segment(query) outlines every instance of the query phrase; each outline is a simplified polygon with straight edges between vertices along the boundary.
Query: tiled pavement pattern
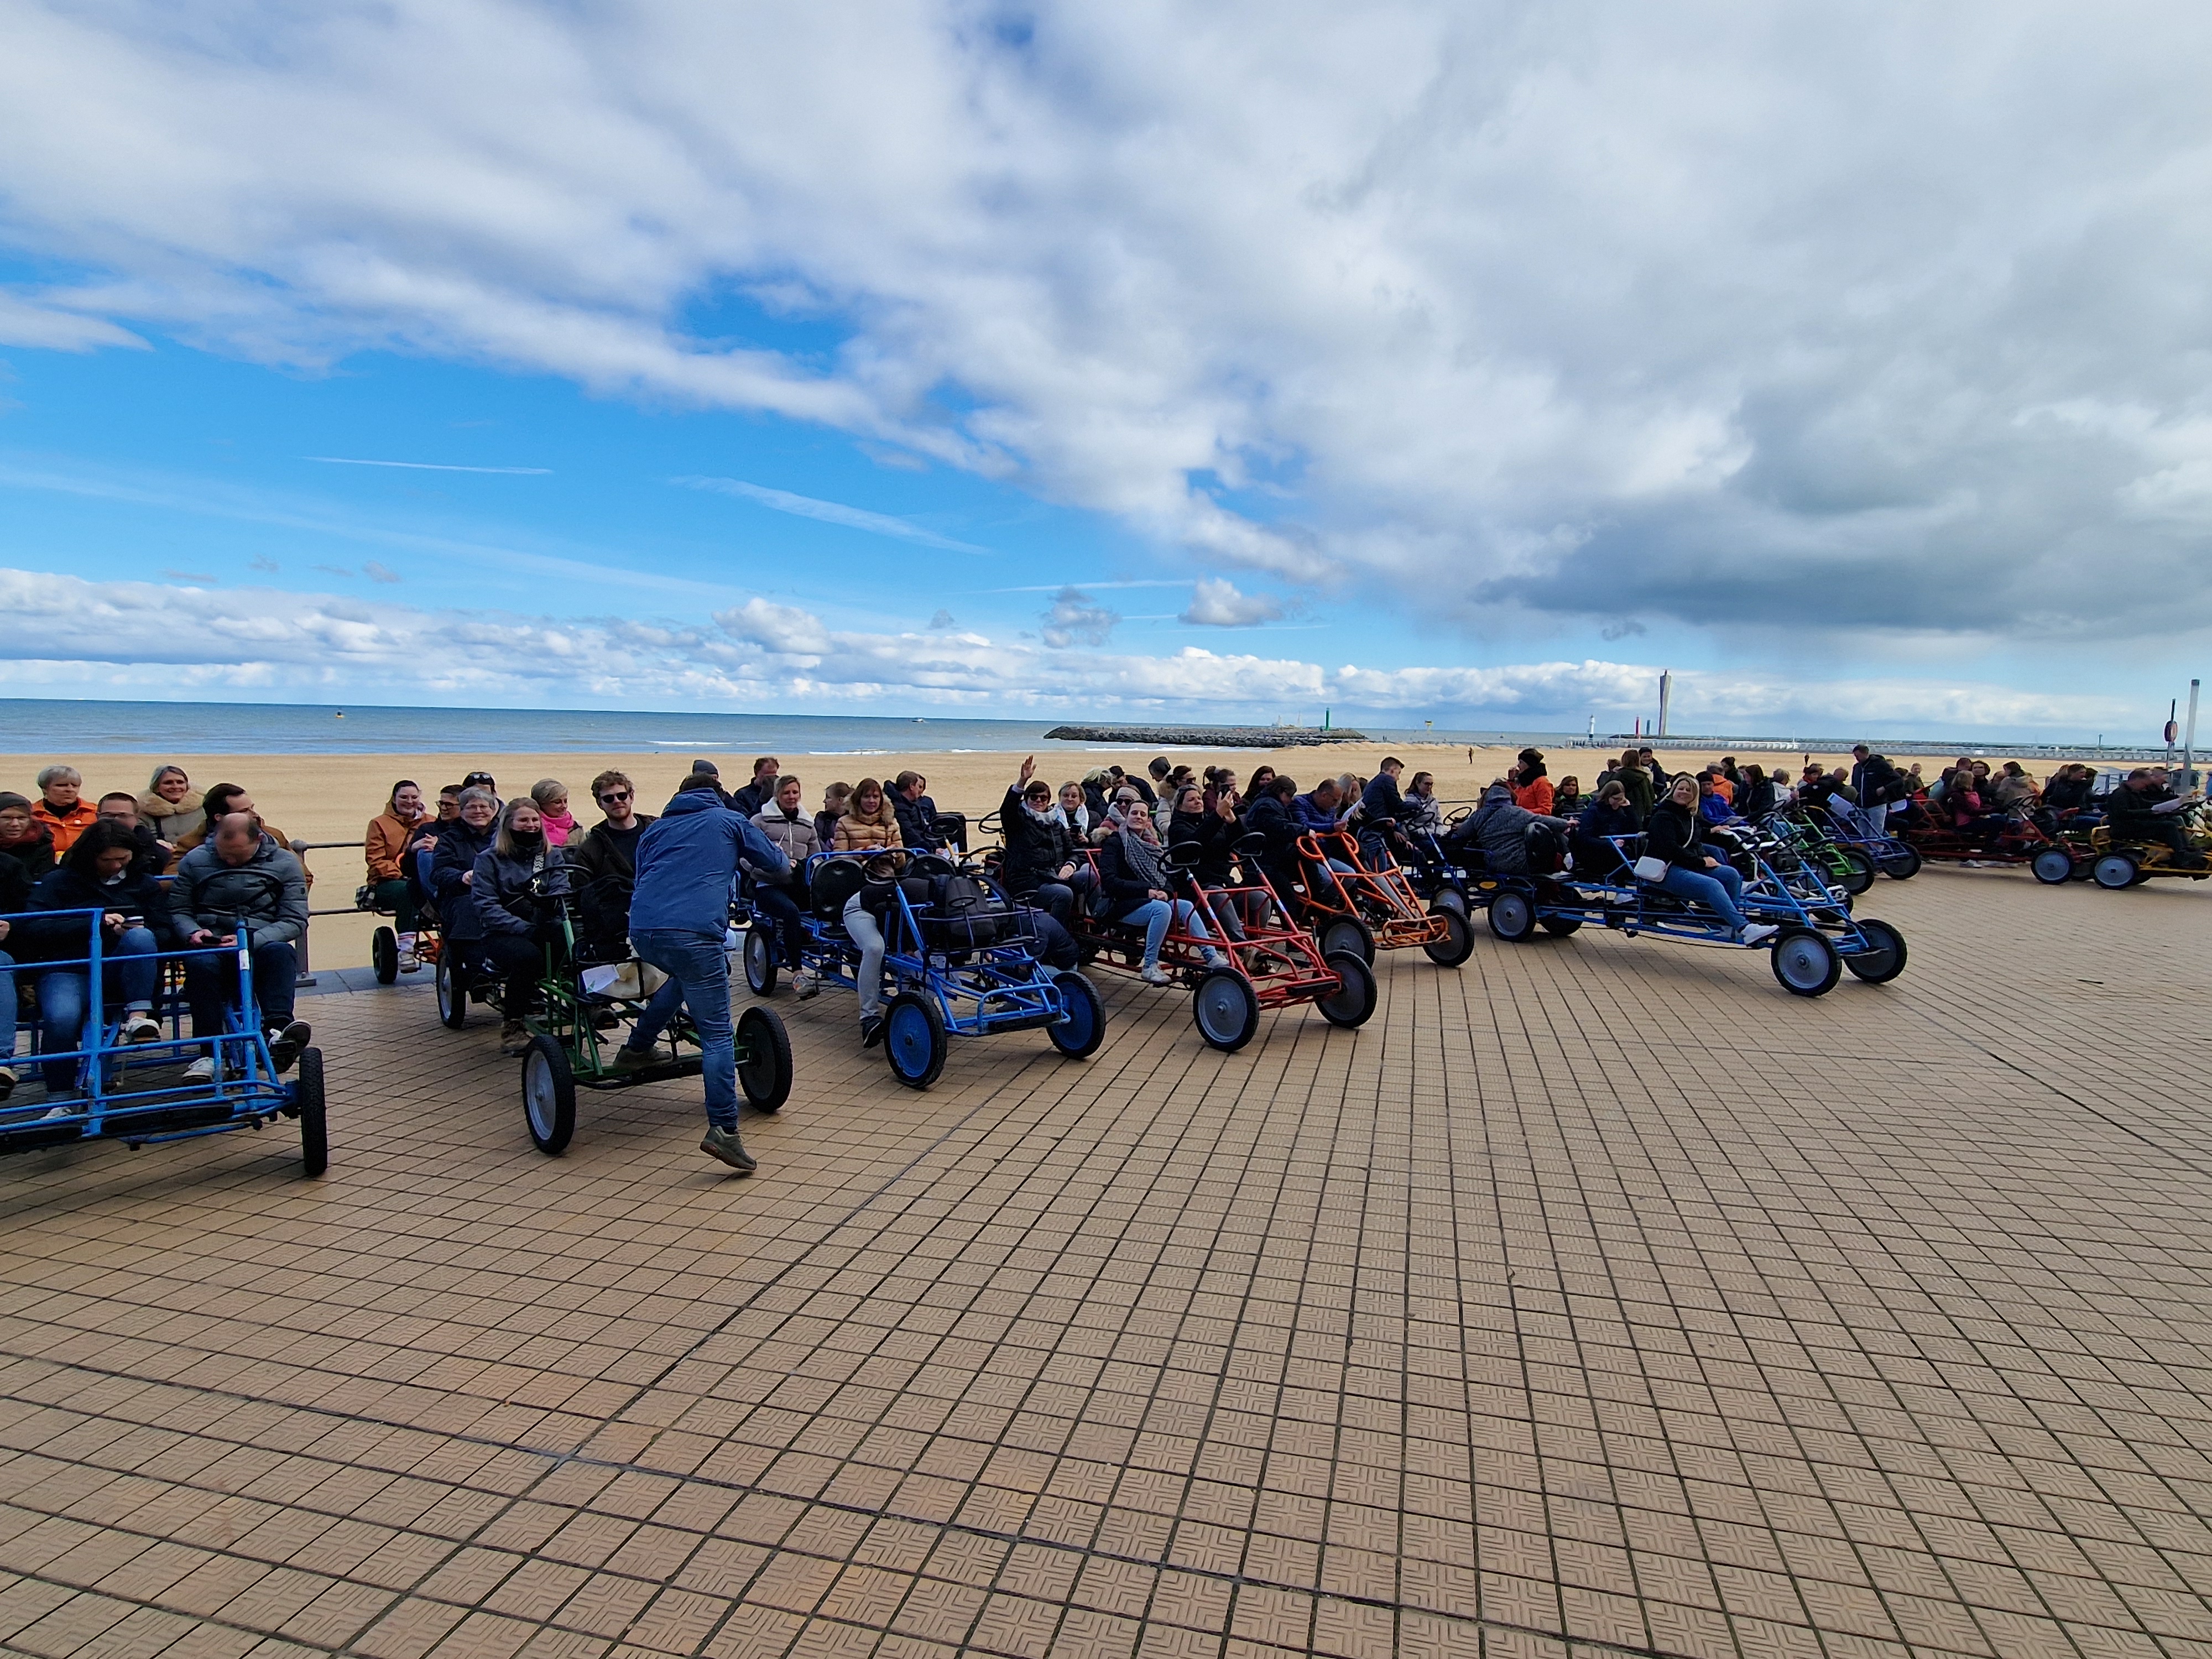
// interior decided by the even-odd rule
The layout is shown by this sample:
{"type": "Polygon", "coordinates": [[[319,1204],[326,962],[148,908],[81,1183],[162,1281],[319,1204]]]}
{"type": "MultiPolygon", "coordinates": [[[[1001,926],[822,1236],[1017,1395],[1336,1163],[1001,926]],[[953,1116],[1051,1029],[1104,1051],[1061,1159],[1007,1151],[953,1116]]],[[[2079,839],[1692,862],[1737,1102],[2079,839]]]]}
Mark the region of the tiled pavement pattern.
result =
{"type": "Polygon", "coordinates": [[[1907,929],[1915,961],[1898,985],[1790,1000],[1757,957],[1597,936],[1479,951],[1462,974],[1388,960],[1382,1013],[1356,1036],[1291,1012],[1234,1058],[1199,1044],[1182,997],[1106,981],[1115,1029],[1090,1064],[1060,1062],[1034,1034],[960,1046],[935,1091],[909,1095],[851,1042],[849,1003],[789,1001],[801,1080],[781,1121],[747,1120],[763,1174],[724,1180],[698,1152],[696,1096],[677,1085],[593,1097],[566,1158],[534,1153],[489,1025],[442,1033],[420,990],[325,997],[312,1009],[332,1066],[332,1171],[304,1183],[283,1133],[20,1158],[0,1170],[0,1646],[30,1655],[1132,1654],[2212,1656],[2212,1249],[2203,889],[2044,891],[2017,874],[1933,871],[1868,901],[1907,929]]]}

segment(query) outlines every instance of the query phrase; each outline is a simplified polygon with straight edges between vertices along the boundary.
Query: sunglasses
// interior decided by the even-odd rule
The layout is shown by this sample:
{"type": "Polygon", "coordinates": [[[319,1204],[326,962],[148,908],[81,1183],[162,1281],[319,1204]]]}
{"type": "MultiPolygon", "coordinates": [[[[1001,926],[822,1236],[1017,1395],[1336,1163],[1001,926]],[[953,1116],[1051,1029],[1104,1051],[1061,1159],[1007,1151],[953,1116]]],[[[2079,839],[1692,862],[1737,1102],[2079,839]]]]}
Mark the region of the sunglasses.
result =
{"type": "Polygon", "coordinates": [[[600,794],[596,798],[602,805],[611,805],[630,800],[633,797],[631,792],[611,792],[600,794]]]}

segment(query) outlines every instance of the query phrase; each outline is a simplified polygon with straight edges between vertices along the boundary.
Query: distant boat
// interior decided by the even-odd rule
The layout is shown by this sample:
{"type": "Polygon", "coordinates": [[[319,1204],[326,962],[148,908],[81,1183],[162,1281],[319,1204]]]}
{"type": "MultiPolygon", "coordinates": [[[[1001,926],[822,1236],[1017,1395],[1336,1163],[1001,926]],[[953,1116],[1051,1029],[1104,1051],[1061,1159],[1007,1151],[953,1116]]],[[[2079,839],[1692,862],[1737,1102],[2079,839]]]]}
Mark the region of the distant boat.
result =
{"type": "Polygon", "coordinates": [[[927,723],[926,720],[921,717],[915,717],[912,720],[912,723],[918,724],[924,724],[927,723]]]}

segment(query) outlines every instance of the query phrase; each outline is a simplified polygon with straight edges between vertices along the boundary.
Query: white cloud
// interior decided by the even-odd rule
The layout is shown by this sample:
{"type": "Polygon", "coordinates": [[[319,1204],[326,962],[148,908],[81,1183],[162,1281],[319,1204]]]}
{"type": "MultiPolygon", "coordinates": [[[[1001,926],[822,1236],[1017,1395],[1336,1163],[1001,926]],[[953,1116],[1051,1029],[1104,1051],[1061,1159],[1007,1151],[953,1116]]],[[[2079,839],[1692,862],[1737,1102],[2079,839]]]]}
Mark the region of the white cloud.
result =
{"type": "MultiPolygon", "coordinates": [[[[952,710],[1161,715],[1224,721],[1364,709],[1390,720],[1569,729],[1595,712],[1603,730],[1650,710],[1657,672],[1650,666],[1591,660],[1463,668],[1339,666],[1190,647],[1159,658],[1000,639],[951,627],[890,634],[834,629],[812,612],[755,597],[699,624],[425,610],[372,599],[246,587],[222,592],[0,568],[0,605],[37,654],[10,661],[11,687],[64,692],[285,688],[297,691],[387,690],[398,677],[420,696],[527,705],[556,696],[636,707],[663,703],[862,714],[920,706],[952,710]]],[[[2091,726],[2118,712],[2101,700],[1920,681],[1796,682],[1754,676],[1677,672],[1675,703],[1683,728],[1841,735],[1861,722],[2007,730],[2091,726]]]]}
{"type": "Polygon", "coordinates": [[[1017,40],[973,4],[885,0],[860,28],[838,8],[474,4],[213,8],[0,0],[0,195],[12,244],[87,276],[0,306],[0,337],[81,350],[151,326],[265,359],[318,362],[370,345],[568,375],[599,391],[782,413],[1105,511],[1211,565],[1391,589],[1470,628],[1511,611],[2039,636],[2204,625],[2212,595],[2196,578],[2212,512],[2203,464],[2156,441],[2212,419],[2200,362],[2212,291],[2180,276],[2212,264],[2212,106],[2202,95],[2212,11],[2173,2],[2109,15],[2039,0],[1752,12],[1723,0],[1547,6],[1524,0],[1037,6],[1017,40]],[[687,302],[734,294],[844,337],[801,357],[686,334],[687,302]],[[2021,419],[2026,410],[2141,409],[2142,423],[2021,419]]]}
{"type": "Polygon", "coordinates": [[[1281,602],[1271,596],[1243,593],[1227,580],[1209,577],[1196,582],[1190,605],[1179,619],[1188,624],[1244,628],[1281,619],[1286,612],[1281,602]]]}
{"type": "Polygon", "coordinates": [[[1095,601],[1074,586],[1064,586],[1056,592],[1052,605],[1042,617],[1042,637],[1047,646],[1060,650],[1078,645],[1102,647],[1121,618],[1119,613],[1095,601]]]}

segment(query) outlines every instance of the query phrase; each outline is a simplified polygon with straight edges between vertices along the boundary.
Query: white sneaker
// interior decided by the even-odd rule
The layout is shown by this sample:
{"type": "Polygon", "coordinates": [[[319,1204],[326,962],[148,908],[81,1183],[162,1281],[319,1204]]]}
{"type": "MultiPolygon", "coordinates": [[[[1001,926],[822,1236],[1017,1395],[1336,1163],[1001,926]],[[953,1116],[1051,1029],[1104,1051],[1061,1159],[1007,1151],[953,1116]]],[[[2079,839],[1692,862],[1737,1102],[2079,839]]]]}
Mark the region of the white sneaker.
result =
{"type": "Polygon", "coordinates": [[[1780,927],[1771,924],[1753,924],[1745,928],[1740,937],[1739,943],[1747,947],[1756,947],[1779,933],[1780,927]]]}
{"type": "Polygon", "coordinates": [[[422,965],[418,955],[413,950],[403,950],[398,957],[398,972],[408,973],[418,970],[422,965]]]}
{"type": "Polygon", "coordinates": [[[138,1044],[159,1040],[161,1035],[161,1024],[149,1013],[142,1012],[127,1016],[123,1023],[120,1036],[125,1044],[138,1044]]]}
{"type": "Polygon", "coordinates": [[[66,1119],[77,1115],[77,1104],[73,1098],[70,1103],[52,1105],[42,1115],[40,1121],[49,1121],[66,1119]]]}
{"type": "Polygon", "coordinates": [[[817,975],[812,971],[803,968],[792,972],[792,985],[797,998],[801,1000],[808,1000],[817,994],[820,988],[817,975]]]}
{"type": "Polygon", "coordinates": [[[1140,977],[1145,983],[1155,987],[1166,987],[1174,983],[1171,976],[1156,964],[1142,969],[1140,977]]]}
{"type": "Polygon", "coordinates": [[[187,1082],[213,1082],[216,1073],[215,1061],[212,1056],[202,1055],[187,1066],[184,1075],[187,1082]]]}

